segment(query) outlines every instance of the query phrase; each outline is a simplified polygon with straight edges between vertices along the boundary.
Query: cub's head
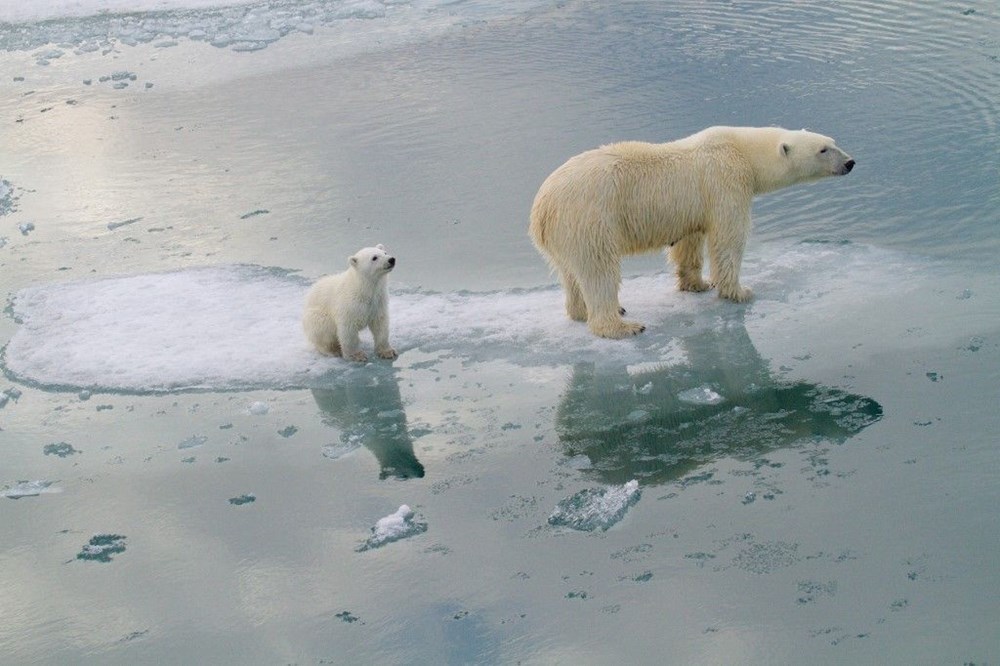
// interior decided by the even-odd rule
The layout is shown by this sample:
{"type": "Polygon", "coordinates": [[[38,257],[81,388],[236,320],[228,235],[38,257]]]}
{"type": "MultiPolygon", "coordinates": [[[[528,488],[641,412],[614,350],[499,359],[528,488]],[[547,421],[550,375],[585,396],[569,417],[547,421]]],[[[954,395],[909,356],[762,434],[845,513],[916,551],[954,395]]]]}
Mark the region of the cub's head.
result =
{"type": "Polygon", "coordinates": [[[804,130],[783,132],[779,138],[778,155],[790,177],[792,182],[802,182],[832,176],[847,175],[853,168],[856,161],[838,147],[832,138],[804,130]]]}
{"type": "Polygon", "coordinates": [[[394,269],[396,261],[395,257],[389,255],[382,244],[372,247],[362,248],[349,258],[349,266],[363,275],[375,277],[381,277],[394,269]]]}

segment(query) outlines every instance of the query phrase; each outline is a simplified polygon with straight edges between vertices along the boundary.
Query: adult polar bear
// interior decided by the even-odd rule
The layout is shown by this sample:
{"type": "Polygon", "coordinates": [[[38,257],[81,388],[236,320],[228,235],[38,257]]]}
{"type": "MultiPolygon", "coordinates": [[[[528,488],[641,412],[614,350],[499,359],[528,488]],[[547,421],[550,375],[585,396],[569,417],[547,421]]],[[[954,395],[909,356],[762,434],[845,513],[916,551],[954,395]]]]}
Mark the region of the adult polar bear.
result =
{"type": "Polygon", "coordinates": [[[750,210],[753,196],[795,184],[850,172],[856,162],[836,146],[832,138],[803,130],[792,131],[776,127],[728,127],[716,126],[676,141],[658,144],[631,142],[613,143],[572,157],[548,176],[537,193],[531,211],[530,236],[558,273],[565,291],[567,313],[573,320],[586,321],[594,335],[618,339],[644,331],[644,325],[624,320],[618,298],[621,256],[666,248],[676,266],[679,290],[703,291],[715,285],[720,296],[740,303],[749,300],[753,293],[739,284],[741,261],[751,226],[750,210]],[[702,280],[703,248],[707,240],[710,263],[710,284],[702,280]]]}

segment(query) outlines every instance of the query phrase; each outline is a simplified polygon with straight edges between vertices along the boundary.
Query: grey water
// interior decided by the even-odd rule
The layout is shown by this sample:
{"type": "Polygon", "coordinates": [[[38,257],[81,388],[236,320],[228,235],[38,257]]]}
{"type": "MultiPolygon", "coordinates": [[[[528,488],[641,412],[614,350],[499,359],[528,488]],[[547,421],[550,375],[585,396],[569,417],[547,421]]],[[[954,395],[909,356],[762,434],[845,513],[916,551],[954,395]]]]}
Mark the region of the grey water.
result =
{"type": "Polygon", "coordinates": [[[8,305],[0,319],[0,663],[422,663],[979,664],[1000,662],[998,461],[1000,346],[1000,11],[990,2],[701,3],[639,2],[466,2],[364,4],[383,11],[338,14],[341,3],[264,4],[256,12],[283,28],[214,46],[201,36],[236,15],[216,8],[117,19],[83,18],[0,26],[0,289],[8,305]],[[662,255],[628,259],[620,300],[648,329],[632,341],[596,341],[562,315],[560,291],[527,237],[527,212],[540,181],[570,155],[616,139],[670,140],[714,124],[802,126],[831,136],[858,161],[850,176],[770,194],[758,200],[743,273],[757,298],[745,306],[675,291],[662,255]],[[341,270],[357,247],[384,242],[399,259],[391,281],[395,360],[354,367],[310,355],[297,327],[298,295],[318,275],[341,270]],[[638,499],[591,530],[552,513],[638,481],[638,499]],[[404,505],[414,510],[422,529],[377,548],[363,548],[375,525],[404,505]],[[306,27],[303,16],[318,4],[327,12],[306,27]]]}

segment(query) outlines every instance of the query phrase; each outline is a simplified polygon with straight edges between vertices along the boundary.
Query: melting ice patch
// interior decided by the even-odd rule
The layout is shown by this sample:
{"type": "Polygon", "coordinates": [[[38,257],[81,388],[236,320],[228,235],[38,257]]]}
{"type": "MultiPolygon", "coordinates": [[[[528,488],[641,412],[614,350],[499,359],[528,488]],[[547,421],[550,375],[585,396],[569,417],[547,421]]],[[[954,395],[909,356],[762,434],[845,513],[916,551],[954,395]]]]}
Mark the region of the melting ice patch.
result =
{"type": "MultiPolygon", "coordinates": [[[[283,270],[241,265],[204,268],[30,287],[15,294],[9,312],[20,325],[2,354],[7,373],[18,380],[55,390],[98,390],[146,393],[179,390],[230,390],[320,387],[363,370],[363,366],[319,355],[307,345],[299,322],[308,281],[283,270]]],[[[871,249],[802,245],[747,262],[745,281],[756,289],[756,300],[749,306],[734,305],[709,294],[677,293],[671,275],[661,274],[626,279],[620,297],[630,315],[648,325],[645,333],[625,341],[594,338],[583,324],[565,318],[562,292],[554,286],[487,293],[393,291],[390,300],[391,342],[405,357],[406,350],[443,351],[481,360],[501,359],[524,365],[562,364],[589,361],[645,365],[678,362],[677,338],[724,326],[750,312],[759,312],[754,329],[766,333],[772,320],[766,313],[795,311],[806,321],[817,311],[828,317],[848,316],[876,282],[882,294],[923,288],[911,269],[888,252],[871,249]]],[[[372,340],[364,333],[363,345],[370,349],[372,340]]]]}
{"type": "Polygon", "coordinates": [[[360,552],[381,547],[389,543],[425,532],[428,528],[427,523],[415,520],[414,513],[409,506],[404,504],[394,513],[379,519],[371,530],[371,535],[356,550],[360,552]]]}
{"type": "Polygon", "coordinates": [[[15,484],[6,488],[0,492],[0,496],[6,497],[12,499],[18,499],[26,497],[34,497],[43,494],[62,492],[59,488],[51,487],[56,482],[40,480],[30,481],[24,481],[19,481],[15,484]]]}
{"type": "Polygon", "coordinates": [[[632,480],[620,486],[612,486],[582,490],[571,496],[560,501],[548,519],[549,524],[556,526],[563,526],[582,531],[606,530],[622,520],[629,508],[641,498],[637,480],[632,480]]]}
{"type": "Polygon", "coordinates": [[[39,50],[35,55],[42,66],[66,53],[61,49],[70,49],[77,54],[107,50],[119,44],[130,46],[148,43],[160,48],[175,46],[179,40],[197,41],[237,51],[257,51],[290,34],[313,34],[316,28],[334,26],[342,29],[340,48],[349,53],[411,42],[464,22],[520,13],[545,4],[540,0],[506,0],[502,3],[456,2],[452,0],[217,0],[26,0],[22,2],[0,3],[0,50],[39,50]]]}

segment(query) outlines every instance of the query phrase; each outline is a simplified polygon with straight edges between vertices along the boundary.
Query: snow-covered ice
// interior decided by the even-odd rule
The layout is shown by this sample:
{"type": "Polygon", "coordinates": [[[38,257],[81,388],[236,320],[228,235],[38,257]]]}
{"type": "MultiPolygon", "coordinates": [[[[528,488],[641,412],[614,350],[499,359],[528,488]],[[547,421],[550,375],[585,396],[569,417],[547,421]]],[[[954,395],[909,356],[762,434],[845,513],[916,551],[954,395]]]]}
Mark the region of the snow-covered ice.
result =
{"type": "MultiPolygon", "coordinates": [[[[281,269],[244,265],[228,265],[28,287],[15,294],[10,312],[19,326],[1,356],[9,374],[20,381],[63,390],[105,390],[143,393],[196,389],[230,390],[316,387],[365,367],[317,354],[307,343],[301,331],[301,306],[310,281],[281,269]]],[[[597,339],[582,325],[564,317],[562,292],[554,286],[483,293],[460,291],[438,293],[390,288],[391,339],[404,358],[407,350],[448,351],[484,360],[499,359],[530,365],[591,361],[630,364],[644,368],[661,362],[677,363],[677,339],[743,319],[744,313],[793,313],[802,320],[856,308],[861,288],[850,276],[862,272],[884,285],[883,291],[920,288],[920,281],[892,279],[899,272],[913,272],[886,250],[801,245],[750,263],[745,280],[756,288],[757,298],[750,306],[734,306],[711,295],[678,293],[667,273],[624,279],[621,294],[632,315],[648,324],[646,333],[626,341],[597,339]]],[[[781,326],[781,317],[756,317],[757,327],[781,326]]],[[[722,397],[710,390],[685,398],[710,402],[722,397]]],[[[370,349],[371,339],[364,333],[362,343],[370,349]]]]}
{"type": "Polygon", "coordinates": [[[402,504],[396,512],[378,520],[371,530],[371,534],[356,550],[360,552],[381,547],[387,544],[425,532],[428,528],[427,523],[415,520],[415,514],[408,505],[402,504]]]}
{"type": "Polygon", "coordinates": [[[606,530],[622,520],[629,508],[639,500],[641,494],[637,480],[632,480],[622,485],[584,489],[560,501],[549,517],[548,522],[554,526],[562,526],[582,531],[606,530]]]}

